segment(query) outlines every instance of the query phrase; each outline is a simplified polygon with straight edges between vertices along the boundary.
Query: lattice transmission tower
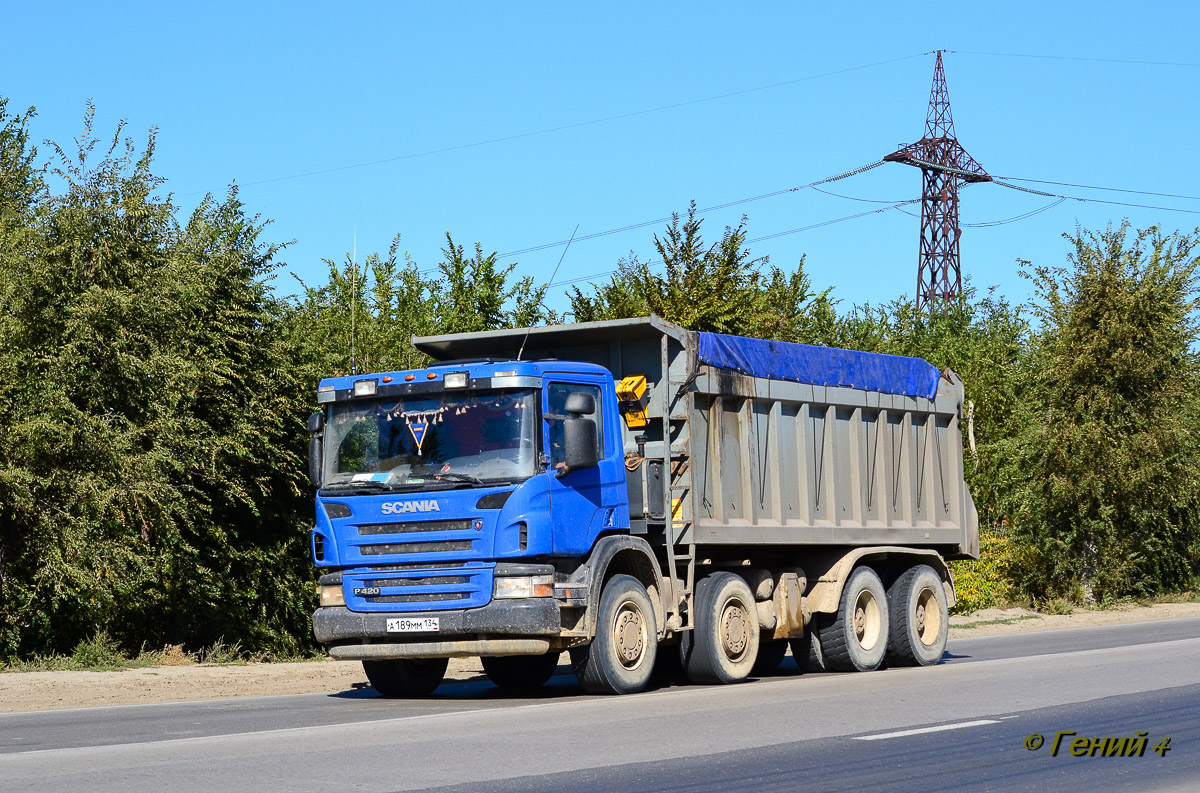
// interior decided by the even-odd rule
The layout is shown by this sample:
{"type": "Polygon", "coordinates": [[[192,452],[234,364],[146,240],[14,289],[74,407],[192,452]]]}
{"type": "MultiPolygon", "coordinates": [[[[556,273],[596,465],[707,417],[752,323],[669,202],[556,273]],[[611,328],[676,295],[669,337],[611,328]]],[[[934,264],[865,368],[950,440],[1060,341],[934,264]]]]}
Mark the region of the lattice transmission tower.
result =
{"type": "Polygon", "coordinates": [[[960,237],[958,190],[961,183],[991,181],[991,176],[965,151],[956,138],[942,60],[942,50],[936,52],[936,63],[924,137],[884,157],[884,161],[904,163],[920,168],[922,172],[921,229],[917,285],[917,311],[940,311],[957,301],[961,292],[960,237]]]}

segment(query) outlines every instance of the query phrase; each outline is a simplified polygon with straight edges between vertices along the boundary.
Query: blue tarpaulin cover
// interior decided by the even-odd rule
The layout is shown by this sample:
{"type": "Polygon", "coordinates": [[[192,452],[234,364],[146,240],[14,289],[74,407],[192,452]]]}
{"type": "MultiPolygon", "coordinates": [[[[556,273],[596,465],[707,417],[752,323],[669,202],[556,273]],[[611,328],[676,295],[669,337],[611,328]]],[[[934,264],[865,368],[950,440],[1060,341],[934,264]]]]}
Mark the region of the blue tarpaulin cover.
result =
{"type": "Polygon", "coordinates": [[[713,333],[701,332],[699,336],[699,358],[701,362],[758,377],[817,385],[846,387],[933,399],[936,395],[940,371],[922,359],[785,342],[771,341],[713,333]]]}

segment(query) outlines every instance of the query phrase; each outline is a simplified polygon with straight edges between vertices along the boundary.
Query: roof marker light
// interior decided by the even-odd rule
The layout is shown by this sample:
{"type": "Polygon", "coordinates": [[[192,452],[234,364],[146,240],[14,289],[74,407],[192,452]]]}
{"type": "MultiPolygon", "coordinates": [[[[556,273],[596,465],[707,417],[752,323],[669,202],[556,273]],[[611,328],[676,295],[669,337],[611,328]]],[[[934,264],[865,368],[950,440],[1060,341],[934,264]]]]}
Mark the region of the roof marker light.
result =
{"type": "Polygon", "coordinates": [[[404,378],[406,382],[410,382],[414,380],[415,379],[415,375],[411,374],[407,374],[404,378]]]}

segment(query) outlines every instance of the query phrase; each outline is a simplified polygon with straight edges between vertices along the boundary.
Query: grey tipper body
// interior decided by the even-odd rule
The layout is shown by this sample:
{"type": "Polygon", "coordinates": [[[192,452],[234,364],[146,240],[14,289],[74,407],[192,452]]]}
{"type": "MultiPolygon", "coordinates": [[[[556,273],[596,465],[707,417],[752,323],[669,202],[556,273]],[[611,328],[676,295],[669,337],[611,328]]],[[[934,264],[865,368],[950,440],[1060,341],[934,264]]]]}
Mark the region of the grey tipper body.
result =
{"type": "Polygon", "coordinates": [[[523,341],[525,359],[556,358],[605,366],[618,382],[627,375],[644,375],[649,383],[648,426],[624,429],[625,453],[655,461],[664,460],[663,425],[670,428],[671,454],[676,472],[674,484],[662,476],[662,462],[651,463],[631,492],[634,529],[658,536],[665,532],[663,504],[679,498],[672,535],[676,544],[717,545],[895,545],[934,549],[949,557],[978,556],[978,518],[964,480],[961,428],[963,386],[954,372],[944,372],[934,399],[765,379],[697,363],[697,335],[656,317],[413,339],[416,348],[441,359],[475,356],[515,356],[523,341]]]}

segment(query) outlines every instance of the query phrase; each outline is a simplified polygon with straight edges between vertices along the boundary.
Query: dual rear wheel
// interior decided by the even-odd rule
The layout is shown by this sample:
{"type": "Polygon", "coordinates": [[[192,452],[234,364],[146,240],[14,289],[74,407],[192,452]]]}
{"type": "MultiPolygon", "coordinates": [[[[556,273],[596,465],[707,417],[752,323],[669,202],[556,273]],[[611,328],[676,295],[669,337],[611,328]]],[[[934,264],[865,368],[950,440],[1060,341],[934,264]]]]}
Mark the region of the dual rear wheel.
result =
{"type": "Polygon", "coordinates": [[[822,615],[817,621],[817,639],[809,639],[808,656],[810,662],[817,660],[830,671],[870,671],[880,668],[886,661],[895,666],[929,665],[937,663],[945,649],[948,630],[948,604],[941,578],[929,565],[917,565],[904,571],[886,590],[878,574],[870,567],[857,567],[844,586],[838,609],[833,615],[822,615]]]}

